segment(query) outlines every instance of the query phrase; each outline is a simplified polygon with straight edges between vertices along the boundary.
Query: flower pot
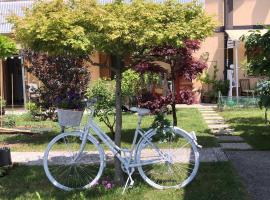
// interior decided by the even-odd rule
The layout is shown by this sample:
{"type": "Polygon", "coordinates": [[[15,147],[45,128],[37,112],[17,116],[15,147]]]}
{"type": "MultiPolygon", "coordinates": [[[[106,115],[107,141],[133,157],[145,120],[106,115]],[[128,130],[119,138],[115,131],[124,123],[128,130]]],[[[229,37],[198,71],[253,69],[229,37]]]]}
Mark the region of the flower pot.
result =
{"type": "Polygon", "coordinates": [[[60,125],[60,126],[65,127],[79,126],[82,118],[83,114],[84,111],[71,110],[63,109],[57,109],[58,121],[60,125]]]}
{"type": "Polygon", "coordinates": [[[0,148],[0,167],[7,166],[11,165],[12,164],[11,160],[11,156],[10,149],[6,147],[2,147],[4,148],[0,148]]]}

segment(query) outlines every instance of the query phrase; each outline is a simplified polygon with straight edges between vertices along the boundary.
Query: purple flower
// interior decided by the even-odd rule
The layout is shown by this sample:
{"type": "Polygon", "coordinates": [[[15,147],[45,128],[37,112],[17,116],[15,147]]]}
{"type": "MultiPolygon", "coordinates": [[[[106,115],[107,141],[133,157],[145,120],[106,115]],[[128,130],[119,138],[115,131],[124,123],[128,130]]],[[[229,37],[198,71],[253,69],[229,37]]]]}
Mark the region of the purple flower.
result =
{"type": "Polygon", "coordinates": [[[112,189],[113,188],[113,184],[111,183],[107,183],[105,186],[106,189],[112,189]]]}

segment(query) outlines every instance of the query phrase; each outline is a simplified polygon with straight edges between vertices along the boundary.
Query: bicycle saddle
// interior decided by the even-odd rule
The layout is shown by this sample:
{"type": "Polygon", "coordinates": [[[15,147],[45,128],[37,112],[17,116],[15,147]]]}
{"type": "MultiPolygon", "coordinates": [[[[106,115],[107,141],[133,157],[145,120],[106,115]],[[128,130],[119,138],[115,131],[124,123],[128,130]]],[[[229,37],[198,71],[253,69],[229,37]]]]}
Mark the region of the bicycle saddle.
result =
{"type": "Polygon", "coordinates": [[[151,111],[148,109],[135,107],[131,107],[130,110],[131,111],[136,112],[141,116],[143,116],[149,114],[151,111]]]}

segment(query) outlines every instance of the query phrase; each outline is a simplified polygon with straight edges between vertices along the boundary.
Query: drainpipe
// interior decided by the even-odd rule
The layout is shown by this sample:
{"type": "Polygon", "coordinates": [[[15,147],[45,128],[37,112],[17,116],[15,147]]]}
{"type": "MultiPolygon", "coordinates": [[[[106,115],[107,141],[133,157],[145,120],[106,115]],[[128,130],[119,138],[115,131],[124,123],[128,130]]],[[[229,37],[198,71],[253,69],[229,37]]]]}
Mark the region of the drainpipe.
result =
{"type": "MultiPolygon", "coordinates": [[[[233,0],[224,0],[224,29],[227,30],[232,30],[233,28],[233,0]]],[[[224,31],[224,73],[224,80],[227,80],[227,70],[232,63],[233,65],[233,49],[227,49],[228,34],[224,31]]]]}

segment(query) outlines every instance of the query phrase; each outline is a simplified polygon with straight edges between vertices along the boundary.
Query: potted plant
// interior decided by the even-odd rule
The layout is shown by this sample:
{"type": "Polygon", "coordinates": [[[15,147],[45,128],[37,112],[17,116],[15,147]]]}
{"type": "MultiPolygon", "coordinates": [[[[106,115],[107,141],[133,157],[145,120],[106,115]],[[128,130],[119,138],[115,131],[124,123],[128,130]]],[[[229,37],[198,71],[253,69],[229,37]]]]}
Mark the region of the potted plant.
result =
{"type": "Polygon", "coordinates": [[[207,72],[209,71],[204,71],[199,78],[199,80],[203,83],[202,94],[202,102],[205,103],[213,103],[214,97],[215,95],[213,89],[213,85],[215,84],[217,77],[218,68],[216,62],[213,66],[214,71],[212,76],[207,72]]]}
{"type": "Polygon", "coordinates": [[[57,111],[58,121],[61,127],[68,127],[79,126],[81,121],[86,104],[84,101],[84,95],[72,91],[68,91],[66,95],[56,97],[56,103],[57,111]]]}

